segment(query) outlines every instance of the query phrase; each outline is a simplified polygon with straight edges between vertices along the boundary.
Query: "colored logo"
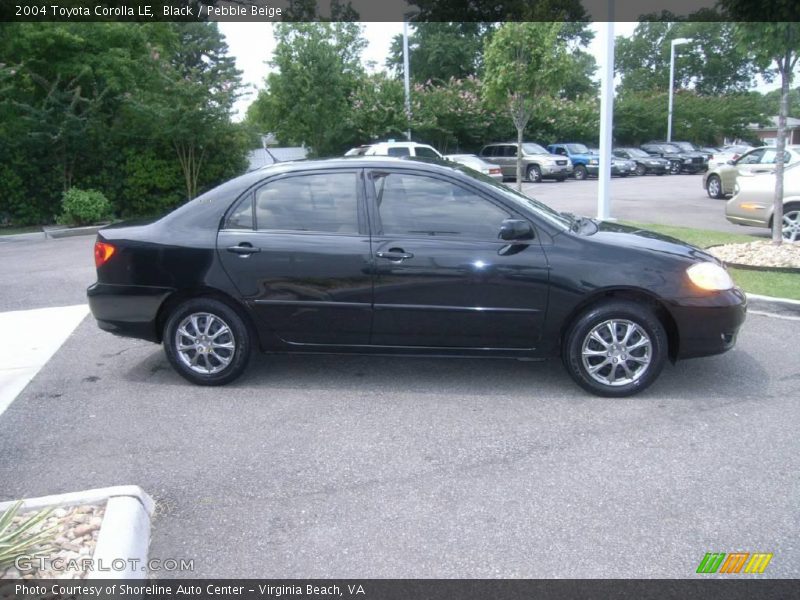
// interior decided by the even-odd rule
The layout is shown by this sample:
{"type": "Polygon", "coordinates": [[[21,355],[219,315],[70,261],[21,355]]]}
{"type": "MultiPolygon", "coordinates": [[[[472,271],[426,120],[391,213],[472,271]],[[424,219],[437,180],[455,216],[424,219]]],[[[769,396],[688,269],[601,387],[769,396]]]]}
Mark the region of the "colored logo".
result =
{"type": "Polygon", "coordinates": [[[706,574],[720,573],[727,574],[750,573],[763,573],[773,557],[773,553],[752,553],[740,552],[738,553],[706,553],[704,557],[697,568],[696,572],[706,574]]]}

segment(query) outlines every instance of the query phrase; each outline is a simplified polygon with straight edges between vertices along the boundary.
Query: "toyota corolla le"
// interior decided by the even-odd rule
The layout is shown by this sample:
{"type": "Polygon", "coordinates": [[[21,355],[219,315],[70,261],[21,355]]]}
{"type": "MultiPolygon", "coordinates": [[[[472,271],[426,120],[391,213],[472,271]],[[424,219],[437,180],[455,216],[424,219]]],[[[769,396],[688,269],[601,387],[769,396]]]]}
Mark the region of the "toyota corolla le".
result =
{"type": "Polygon", "coordinates": [[[101,329],[162,344],[169,362],[185,379],[200,385],[223,385],[241,376],[256,351],[303,353],[321,352],[540,359],[559,356],[576,384],[600,396],[630,396],[654,383],[667,361],[722,353],[732,348],[746,312],[746,298],[717,259],[700,249],[648,231],[559,213],[471,169],[400,159],[371,157],[277,164],[242,176],[210,191],[151,223],[118,224],[99,231],[95,247],[97,282],[87,289],[91,310],[101,329]]]}

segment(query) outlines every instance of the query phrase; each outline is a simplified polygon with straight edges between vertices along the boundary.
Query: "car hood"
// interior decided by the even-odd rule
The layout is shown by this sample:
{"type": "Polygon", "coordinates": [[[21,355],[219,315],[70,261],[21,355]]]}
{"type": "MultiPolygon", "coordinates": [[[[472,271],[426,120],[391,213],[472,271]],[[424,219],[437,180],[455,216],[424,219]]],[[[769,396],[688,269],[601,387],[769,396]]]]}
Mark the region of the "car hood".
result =
{"type": "Polygon", "coordinates": [[[599,222],[597,232],[588,236],[599,242],[619,246],[629,247],[634,249],[675,256],[691,261],[709,261],[719,264],[719,260],[712,255],[705,251],[675,238],[644,229],[610,222],[599,222]]]}

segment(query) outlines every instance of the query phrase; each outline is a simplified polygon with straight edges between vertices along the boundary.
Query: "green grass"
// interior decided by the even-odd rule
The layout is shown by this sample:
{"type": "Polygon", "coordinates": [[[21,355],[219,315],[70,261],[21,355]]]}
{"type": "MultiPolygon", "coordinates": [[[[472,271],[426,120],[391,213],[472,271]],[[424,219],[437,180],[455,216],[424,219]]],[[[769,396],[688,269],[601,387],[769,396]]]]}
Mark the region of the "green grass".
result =
{"type": "Polygon", "coordinates": [[[0,226],[0,235],[9,235],[29,233],[41,232],[42,230],[41,226],[13,227],[0,226]]]}
{"type": "MultiPolygon", "coordinates": [[[[762,295],[800,300],[800,274],[769,272],[730,268],[731,275],[736,283],[747,292],[762,295]]],[[[762,240],[767,238],[741,234],[734,234],[709,230],[655,224],[637,223],[627,222],[627,224],[670,236],[702,248],[728,243],[741,243],[762,240]]]]}

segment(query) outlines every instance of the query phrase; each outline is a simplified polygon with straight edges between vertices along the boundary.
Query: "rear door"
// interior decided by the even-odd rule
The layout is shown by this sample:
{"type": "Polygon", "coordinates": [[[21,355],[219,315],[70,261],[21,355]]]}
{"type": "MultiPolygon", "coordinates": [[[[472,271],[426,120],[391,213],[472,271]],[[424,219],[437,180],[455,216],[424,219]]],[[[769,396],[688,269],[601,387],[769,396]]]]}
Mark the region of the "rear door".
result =
{"type": "Polygon", "coordinates": [[[287,174],[267,181],[239,203],[227,219],[218,235],[218,253],[225,269],[245,301],[257,315],[263,330],[290,344],[358,345],[369,343],[372,294],[370,241],[364,202],[363,172],[359,169],[349,169],[287,174]]]}
{"type": "Polygon", "coordinates": [[[547,305],[549,272],[546,257],[538,238],[513,245],[497,239],[501,224],[507,218],[521,218],[495,199],[477,189],[443,175],[404,170],[375,170],[366,179],[372,223],[375,272],[372,345],[453,349],[535,349],[540,338],[547,305]]]}

